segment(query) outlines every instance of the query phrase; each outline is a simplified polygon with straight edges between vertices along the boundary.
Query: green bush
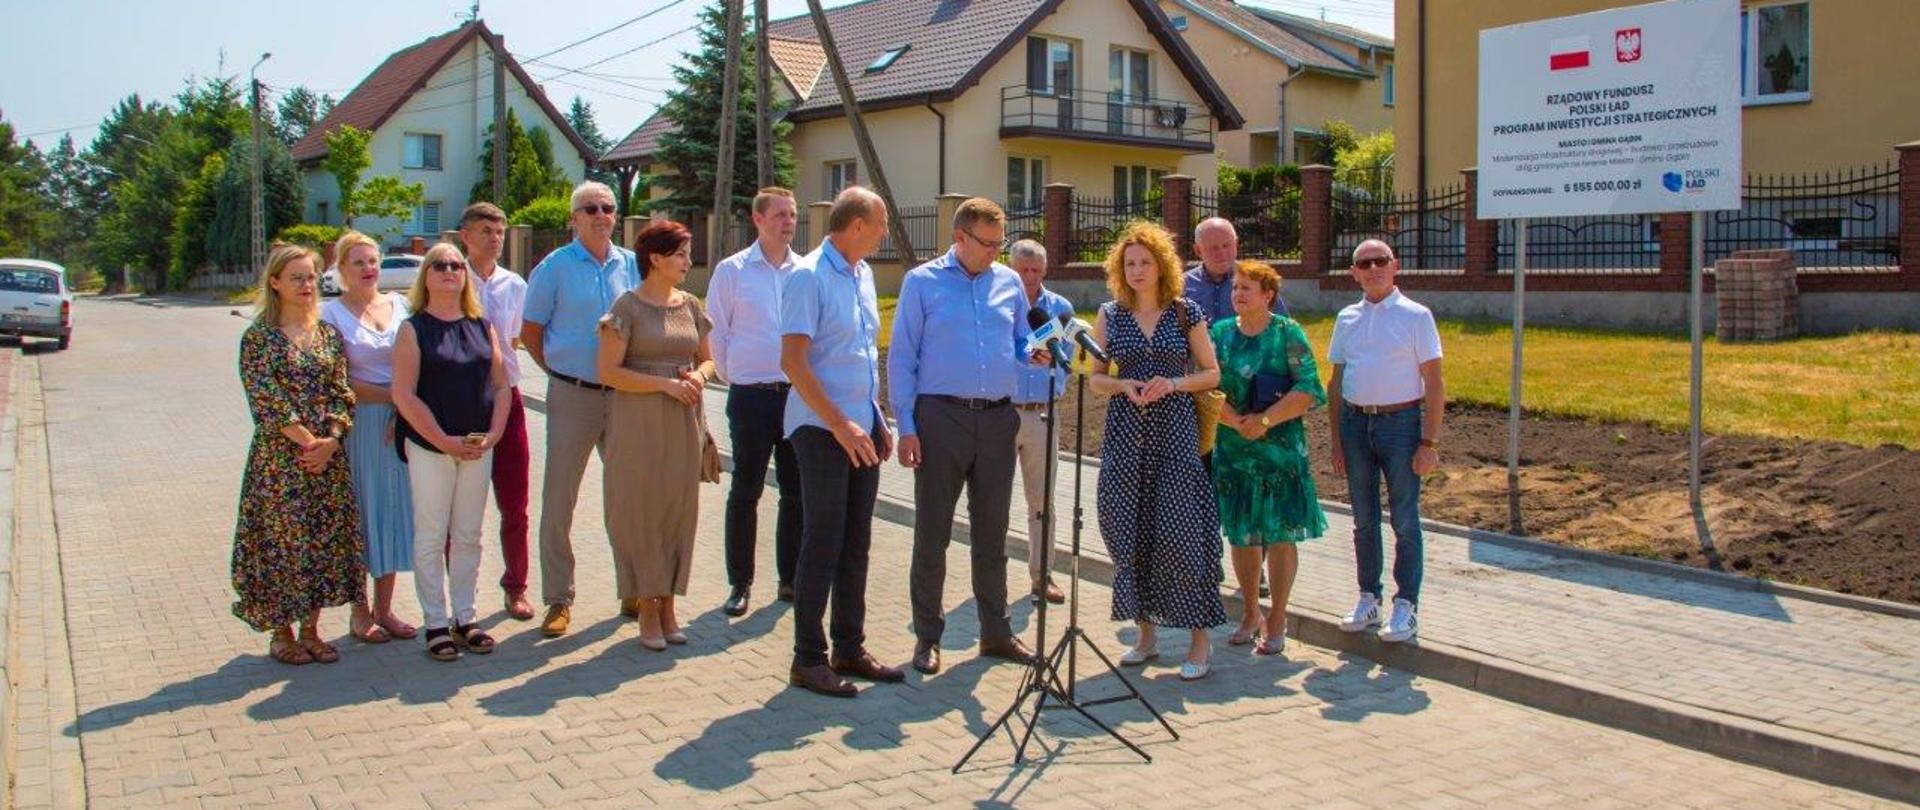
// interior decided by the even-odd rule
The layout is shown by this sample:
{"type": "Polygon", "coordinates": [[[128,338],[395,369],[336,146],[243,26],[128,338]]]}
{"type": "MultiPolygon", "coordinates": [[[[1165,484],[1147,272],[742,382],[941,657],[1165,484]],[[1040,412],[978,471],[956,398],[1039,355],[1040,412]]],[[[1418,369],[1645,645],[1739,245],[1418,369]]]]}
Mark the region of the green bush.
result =
{"type": "Polygon", "coordinates": [[[324,252],[325,247],[334,243],[345,232],[343,227],[330,225],[303,223],[285,228],[273,237],[273,241],[300,245],[318,251],[324,252]]]}
{"type": "Polygon", "coordinates": [[[529,226],[537,230],[556,230],[568,228],[571,211],[570,201],[567,197],[551,196],[536,199],[522,206],[511,215],[511,224],[529,226]]]}

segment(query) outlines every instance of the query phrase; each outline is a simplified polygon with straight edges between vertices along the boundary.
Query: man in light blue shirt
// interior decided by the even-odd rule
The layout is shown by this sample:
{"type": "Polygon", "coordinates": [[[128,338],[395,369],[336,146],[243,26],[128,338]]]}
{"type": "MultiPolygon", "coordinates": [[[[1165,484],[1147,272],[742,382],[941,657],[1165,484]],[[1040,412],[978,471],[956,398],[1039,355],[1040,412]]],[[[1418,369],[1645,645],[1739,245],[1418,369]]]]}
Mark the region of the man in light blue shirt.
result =
{"type": "MultiPolygon", "coordinates": [[[[1042,566],[1042,553],[1051,539],[1050,526],[1043,526],[1041,518],[1048,505],[1045,483],[1050,468],[1056,467],[1057,453],[1048,441],[1045,421],[1048,398],[1063,396],[1069,373],[1057,365],[1028,365],[1022,367],[1013,401],[1021,419],[1014,446],[1028,507],[1029,569],[1034,596],[1056,604],[1064,603],[1065,595],[1042,566]]],[[[1043,282],[1048,269],[1048,259],[1044,246],[1035,240],[1022,239],[1009,247],[1009,264],[1021,280],[1027,307],[1038,307],[1056,320],[1063,315],[1071,317],[1074,312],[1071,302],[1063,296],[1044,287],[1043,282]]]]}
{"type": "Polygon", "coordinates": [[[588,181],[573,191],[571,221],[577,239],[546,257],[534,268],[529,279],[521,339],[530,356],[551,378],[547,393],[547,440],[539,533],[543,600],[548,608],[540,630],[547,638],[563,635],[568,628],[574,593],[574,562],[570,534],[580,483],[592,451],[603,446],[612,391],[600,383],[596,367],[599,321],[618,297],[640,284],[640,274],[634,253],[611,242],[617,218],[613,192],[604,184],[588,181]]]}
{"type": "Polygon", "coordinates": [[[879,481],[879,465],[890,456],[893,442],[879,408],[877,336],[880,322],[872,272],[863,259],[877,249],[887,229],[888,212],[878,195],[857,185],[838,194],[829,213],[829,235],[816,251],[799,259],[784,281],[780,298],[781,367],[792,387],[784,411],[785,430],[801,469],[802,531],[795,577],[795,652],[789,675],[790,684],[832,697],[855,697],[859,692],[843,675],[885,682],[904,680],[901,670],[880,664],[864,647],[864,614],[872,515],[879,481]],[[831,657],[822,624],[829,604],[833,605],[831,657]]]}
{"type": "Polygon", "coordinates": [[[940,641],[945,625],[942,596],[955,507],[963,489],[968,493],[973,588],[980,625],[981,655],[1028,663],[1032,655],[1011,630],[1007,605],[1005,544],[1020,418],[1012,403],[1026,353],[1018,345],[1027,335],[1027,301],[1017,274],[995,260],[1004,246],[1005,214],[997,204],[979,197],[962,202],[953,218],[953,249],[906,274],[902,285],[889,352],[889,399],[900,428],[900,464],[915,470],[914,541],[909,585],[916,642],[912,665],[927,675],[940,669],[940,641]]]}

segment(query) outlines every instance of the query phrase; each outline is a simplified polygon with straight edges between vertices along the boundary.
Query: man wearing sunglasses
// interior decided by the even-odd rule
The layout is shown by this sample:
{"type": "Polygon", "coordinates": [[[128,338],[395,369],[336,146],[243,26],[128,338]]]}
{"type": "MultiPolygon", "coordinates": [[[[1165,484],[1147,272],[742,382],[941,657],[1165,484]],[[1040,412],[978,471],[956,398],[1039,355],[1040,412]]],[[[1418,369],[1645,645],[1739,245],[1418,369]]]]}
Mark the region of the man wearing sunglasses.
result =
{"type": "Polygon", "coordinates": [[[546,637],[557,637],[567,632],[574,595],[574,559],[570,535],[579,487],[592,451],[603,448],[612,391],[600,382],[597,371],[598,323],[618,298],[641,282],[634,252],[612,243],[617,214],[613,193],[607,185],[589,180],[576,187],[572,194],[571,225],[576,239],[543,259],[531,272],[520,339],[531,357],[549,375],[546,452],[539,532],[543,600],[548,607],[540,629],[546,637]]]}
{"type": "Polygon", "coordinates": [[[1012,404],[1025,358],[1019,347],[1028,335],[1026,295],[1019,275],[996,260],[1006,246],[1004,210],[991,201],[974,197],[960,203],[953,220],[953,246],[947,253],[910,271],[903,280],[888,358],[889,400],[900,430],[899,463],[915,470],[915,526],[909,586],[916,640],[912,666],[926,675],[938,672],[944,620],[943,591],[955,509],[963,488],[968,492],[972,578],[980,628],[981,655],[1027,663],[1032,654],[1011,631],[1008,611],[1006,538],[1020,418],[1012,404]]]}
{"type": "Polygon", "coordinates": [[[1361,632],[1377,628],[1382,641],[1403,642],[1416,636],[1418,599],[1423,571],[1423,543],[1419,512],[1420,478],[1436,470],[1445,399],[1441,368],[1441,345],[1431,310],[1403,296],[1393,281],[1400,265],[1389,244],[1372,238],[1355,247],[1350,271],[1363,290],[1363,299],[1339,312],[1327,353],[1333,369],[1327,388],[1334,468],[1347,479],[1353,509],[1354,541],[1360,595],[1356,606],[1341,623],[1343,631],[1361,632]],[[1393,573],[1396,588],[1391,614],[1381,626],[1382,554],[1380,484],[1385,478],[1395,542],[1393,573]]]}

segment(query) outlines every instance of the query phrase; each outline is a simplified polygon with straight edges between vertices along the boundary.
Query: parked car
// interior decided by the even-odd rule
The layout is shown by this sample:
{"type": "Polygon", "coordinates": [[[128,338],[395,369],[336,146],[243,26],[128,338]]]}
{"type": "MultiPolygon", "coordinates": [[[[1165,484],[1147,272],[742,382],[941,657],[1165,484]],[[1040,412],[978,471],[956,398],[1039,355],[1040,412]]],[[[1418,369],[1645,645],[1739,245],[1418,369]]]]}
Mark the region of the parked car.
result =
{"type": "MultiPolygon", "coordinates": [[[[381,269],[378,289],[404,291],[411,288],[422,266],[422,257],[408,254],[384,256],[380,264],[381,269]]],[[[321,294],[328,296],[338,296],[343,290],[341,285],[337,265],[328,268],[323,275],[320,284],[321,294]]]]}
{"type": "Polygon", "coordinates": [[[18,258],[0,258],[0,336],[15,338],[30,337],[55,339],[59,350],[67,349],[70,345],[73,325],[72,295],[66,284],[66,269],[60,265],[38,260],[18,258]]]}

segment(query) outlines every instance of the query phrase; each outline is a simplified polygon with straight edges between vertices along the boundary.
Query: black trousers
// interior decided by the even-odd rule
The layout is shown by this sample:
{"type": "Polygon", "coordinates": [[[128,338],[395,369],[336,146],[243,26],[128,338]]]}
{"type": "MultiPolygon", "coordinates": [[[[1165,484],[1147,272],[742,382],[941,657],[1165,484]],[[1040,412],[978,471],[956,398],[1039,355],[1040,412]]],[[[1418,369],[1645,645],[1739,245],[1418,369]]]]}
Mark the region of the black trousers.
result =
{"type": "Polygon", "coordinates": [[[915,416],[923,459],[915,474],[915,517],[909,586],[915,636],[922,642],[939,642],[945,627],[943,600],[947,549],[951,541],[955,511],[963,488],[966,492],[971,544],[971,581],[979,619],[981,643],[998,643],[1011,637],[1007,590],[1007,537],[1020,420],[1018,411],[1009,404],[980,411],[926,395],[916,399],[915,416]]]}
{"type": "Polygon", "coordinates": [[[791,443],[783,437],[783,419],[787,394],[778,391],[736,386],[729,389],[726,407],[734,461],[732,482],[726,505],[724,537],[728,581],[733,586],[751,585],[755,580],[755,554],[757,539],[757,506],[764,491],[769,460],[774,468],[778,495],[775,535],[775,559],[779,584],[792,584],[802,528],[799,466],[791,443]]]}
{"type": "Polygon", "coordinates": [[[856,659],[864,650],[864,618],[872,517],[880,476],[880,467],[855,467],[829,430],[811,426],[799,428],[790,439],[800,466],[803,528],[795,576],[795,665],[808,666],[827,663],[828,637],[822,623],[830,604],[832,608],[831,639],[836,660],[856,659]]]}

